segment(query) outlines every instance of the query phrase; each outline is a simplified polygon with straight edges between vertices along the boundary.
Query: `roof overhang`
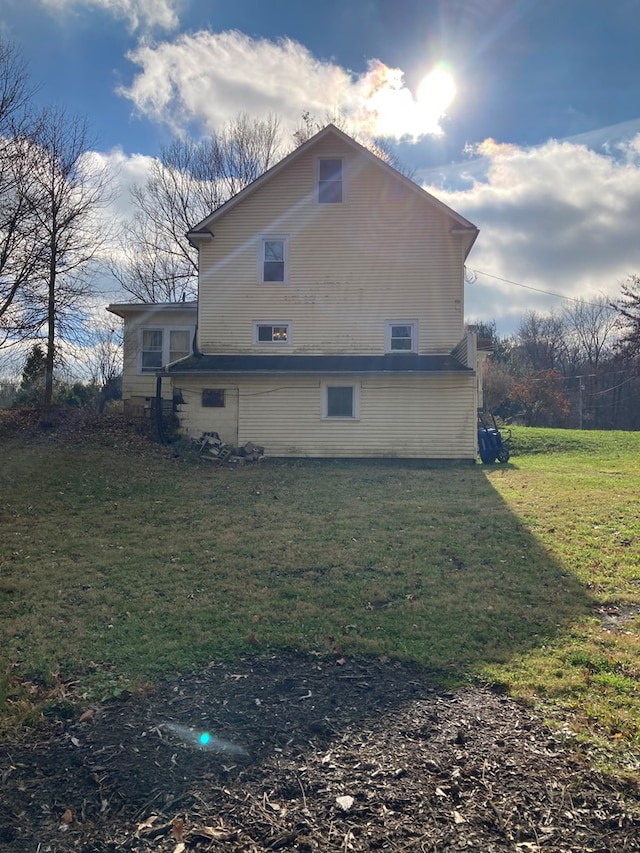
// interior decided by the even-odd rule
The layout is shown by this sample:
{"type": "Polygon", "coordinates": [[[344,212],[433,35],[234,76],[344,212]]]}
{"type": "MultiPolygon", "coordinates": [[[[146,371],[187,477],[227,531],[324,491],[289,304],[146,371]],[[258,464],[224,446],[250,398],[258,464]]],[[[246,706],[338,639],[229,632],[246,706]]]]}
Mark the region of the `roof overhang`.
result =
{"type": "Polygon", "coordinates": [[[178,311],[197,313],[197,301],[192,301],[163,303],[113,303],[106,306],[106,310],[124,319],[134,316],[143,316],[147,314],[151,314],[174,313],[178,311]]]}
{"type": "Polygon", "coordinates": [[[451,354],[421,355],[326,355],[318,356],[296,355],[220,355],[192,356],[168,366],[161,371],[161,375],[229,375],[233,374],[260,375],[352,375],[403,374],[466,375],[475,373],[473,369],[465,366],[451,354]]]}

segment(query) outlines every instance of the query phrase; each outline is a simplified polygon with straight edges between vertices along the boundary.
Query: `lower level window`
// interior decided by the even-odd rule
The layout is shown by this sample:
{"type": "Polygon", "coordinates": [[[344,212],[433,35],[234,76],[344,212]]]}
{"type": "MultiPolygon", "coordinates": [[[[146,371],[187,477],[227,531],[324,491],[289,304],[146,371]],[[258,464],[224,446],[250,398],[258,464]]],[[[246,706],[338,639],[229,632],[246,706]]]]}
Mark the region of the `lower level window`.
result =
{"type": "Polygon", "coordinates": [[[225,407],[225,393],[224,389],[202,389],[202,407],[225,407]]]}
{"type": "Polygon", "coordinates": [[[343,419],[358,419],[359,415],[359,403],[358,386],[354,384],[346,384],[328,383],[323,386],[323,417],[328,419],[330,418],[343,419]]]}

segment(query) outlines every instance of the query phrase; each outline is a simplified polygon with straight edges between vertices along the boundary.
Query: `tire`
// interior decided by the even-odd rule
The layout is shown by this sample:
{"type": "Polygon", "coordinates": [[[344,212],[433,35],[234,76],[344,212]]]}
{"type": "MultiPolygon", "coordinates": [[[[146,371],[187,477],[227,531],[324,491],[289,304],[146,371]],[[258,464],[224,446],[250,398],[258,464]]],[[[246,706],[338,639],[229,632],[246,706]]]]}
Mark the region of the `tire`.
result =
{"type": "Polygon", "coordinates": [[[500,463],[505,463],[509,461],[510,455],[509,451],[504,446],[498,450],[497,458],[500,463]]]}

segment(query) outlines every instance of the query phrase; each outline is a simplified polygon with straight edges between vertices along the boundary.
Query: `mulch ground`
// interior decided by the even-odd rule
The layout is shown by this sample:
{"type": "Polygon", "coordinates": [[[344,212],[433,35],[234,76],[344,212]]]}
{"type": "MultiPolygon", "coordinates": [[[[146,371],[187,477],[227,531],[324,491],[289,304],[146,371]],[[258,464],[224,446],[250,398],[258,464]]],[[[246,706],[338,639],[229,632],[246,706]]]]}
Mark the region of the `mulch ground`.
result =
{"type": "Polygon", "coordinates": [[[295,654],[244,660],[232,668],[215,665],[200,674],[178,678],[148,695],[93,708],[83,714],[63,703],[53,710],[44,725],[16,744],[0,746],[0,851],[104,853],[122,851],[260,853],[264,851],[459,851],[616,851],[640,851],[640,791],[594,772],[527,711],[507,697],[474,687],[449,693],[432,687],[427,674],[414,666],[390,661],[340,660],[295,654]],[[199,742],[202,731],[211,735],[207,743],[199,742]]]}

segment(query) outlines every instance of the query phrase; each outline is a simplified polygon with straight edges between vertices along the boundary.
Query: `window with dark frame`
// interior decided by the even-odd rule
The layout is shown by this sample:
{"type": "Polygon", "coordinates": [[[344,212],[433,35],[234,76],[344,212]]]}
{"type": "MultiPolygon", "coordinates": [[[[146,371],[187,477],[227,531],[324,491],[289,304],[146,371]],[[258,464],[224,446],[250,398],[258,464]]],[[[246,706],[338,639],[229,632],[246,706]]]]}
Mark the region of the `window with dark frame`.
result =
{"type": "Polygon", "coordinates": [[[202,407],[209,407],[220,408],[225,407],[225,389],[203,389],[202,394],[202,407]]]}
{"type": "Polygon", "coordinates": [[[288,324],[263,324],[257,323],[256,328],[255,339],[257,343],[287,343],[289,336],[289,328],[288,324]]]}
{"type": "Polygon", "coordinates": [[[343,202],[343,163],[341,159],[335,158],[325,158],[319,160],[318,202],[322,204],[338,204],[343,202]]]}

